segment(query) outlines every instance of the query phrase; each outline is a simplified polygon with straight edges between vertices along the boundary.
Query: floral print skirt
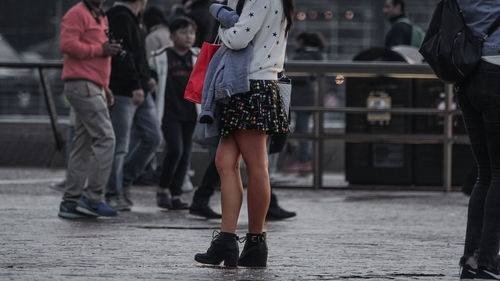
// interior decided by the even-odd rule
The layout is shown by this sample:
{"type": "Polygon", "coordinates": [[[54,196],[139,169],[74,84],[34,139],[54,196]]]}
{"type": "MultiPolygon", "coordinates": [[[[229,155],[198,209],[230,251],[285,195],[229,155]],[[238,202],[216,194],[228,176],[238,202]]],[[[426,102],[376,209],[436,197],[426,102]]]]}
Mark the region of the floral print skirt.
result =
{"type": "Polygon", "coordinates": [[[285,134],[289,132],[288,120],[285,111],[279,90],[277,81],[273,80],[250,80],[250,92],[235,95],[230,98],[227,104],[222,104],[220,109],[221,133],[221,137],[226,137],[236,130],[259,130],[271,135],[280,134],[285,134]]]}

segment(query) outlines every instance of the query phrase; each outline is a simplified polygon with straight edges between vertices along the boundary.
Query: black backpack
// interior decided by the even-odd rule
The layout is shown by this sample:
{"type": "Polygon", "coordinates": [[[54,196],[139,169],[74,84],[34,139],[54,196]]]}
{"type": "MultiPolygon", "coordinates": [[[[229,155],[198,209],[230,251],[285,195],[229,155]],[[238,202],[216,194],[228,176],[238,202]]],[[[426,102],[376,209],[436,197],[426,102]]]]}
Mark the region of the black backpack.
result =
{"type": "Polygon", "coordinates": [[[441,0],[435,10],[428,28],[425,38],[419,51],[438,77],[442,80],[449,83],[455,83],[463,81],[466,77],[474,71],[481,58],[482,52],[483,41],[496,30],[500,24],[500,17],[488,28],[485,36],[481,37],[475,36],[465,23],[462,11],[458,5],[457,0],[441,0]]]}

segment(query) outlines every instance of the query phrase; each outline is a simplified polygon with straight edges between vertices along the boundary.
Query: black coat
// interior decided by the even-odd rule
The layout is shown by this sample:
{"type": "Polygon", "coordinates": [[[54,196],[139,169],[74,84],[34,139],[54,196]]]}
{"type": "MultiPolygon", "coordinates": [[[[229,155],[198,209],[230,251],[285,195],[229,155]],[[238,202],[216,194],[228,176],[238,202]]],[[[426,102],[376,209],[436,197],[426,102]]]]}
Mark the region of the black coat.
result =
{"type": "Polygon", "coordinates": [[[400,18],[404,18],[406,16],[402,15],[394,18],[390,20],[392,26],[390,30],[387,34],[385,38],[385,47],[388,48],[399,45],[411,45],[412,33],[412,26],[406,23],[402,22],[397,22],[400,18]]]}
{"type": "Polygon", "coordinates": [[[148,62],[146,57],[145,38],[146,33],[137,16],[129,9],[123,6],[115,6],[107,12],[109,23],[109,31],[112,39],[121,41],[122,48],[127,54],[123,56],[117,55],[112,58],[112,68],[110,82],[110,88],[115,95],[128,96],[132,96],[132,91],[139,89],[143,89],[147,93],[149,80],[151,76],[148,62]]]}

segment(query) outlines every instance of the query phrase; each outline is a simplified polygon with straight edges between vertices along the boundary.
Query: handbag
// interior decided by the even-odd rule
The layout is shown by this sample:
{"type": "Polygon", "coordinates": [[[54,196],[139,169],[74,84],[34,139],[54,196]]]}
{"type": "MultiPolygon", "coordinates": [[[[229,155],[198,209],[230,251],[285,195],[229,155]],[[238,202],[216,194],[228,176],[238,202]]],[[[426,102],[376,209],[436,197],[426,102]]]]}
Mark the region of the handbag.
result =
{"type": "MultiPolygon", "coordinates": [[[[284,72],[278,73],[278,85],[284,109],[288,119],[290,122],[290,107],[292,88],[292,83],[291,79],[285,76],[284,72]]],[[[287,142],[288,136],[287,134],[280,134],[276,135],[271,135],[268,150],[268,154],[279,153],[282,151],[285,146],[287,142]]]]}
{"type": "Polygon", "coordinates": [[[189,79],[185,91],[184,97],[185,99],[198,104],[201,104],[202,98],[203,87],[208,66],[212,58],[217,51],[221,46],[221,44],[212,44],[204,41],[199,55],[189,79]]]}
{"type": "Polygon", "coordinates": [[[287,115],[288,120],[290,120],[290,107],[292,88],[292,83],[291,79],[285,76],[284,72],[280,72],[278,76],[278,85],[282,101],[284,106],[285,112],[287,115]]]}
{"type": "Polygon", "coordinates": [[[457,83],[462,81],[475,70],[481,58],[483,43],[489,35],[490,35],[497,29],[500,24],[500,18],[497,18],[495,22],[489,27],[486,33],[483,37],[477,37],[473,33],[467,26],[464,19],[463,14],[456,0],[441,0],[436,8],[434,12],[425,37],[421,47],[419,51],[433,70],[438,78],[449,83],[457,83]]]}

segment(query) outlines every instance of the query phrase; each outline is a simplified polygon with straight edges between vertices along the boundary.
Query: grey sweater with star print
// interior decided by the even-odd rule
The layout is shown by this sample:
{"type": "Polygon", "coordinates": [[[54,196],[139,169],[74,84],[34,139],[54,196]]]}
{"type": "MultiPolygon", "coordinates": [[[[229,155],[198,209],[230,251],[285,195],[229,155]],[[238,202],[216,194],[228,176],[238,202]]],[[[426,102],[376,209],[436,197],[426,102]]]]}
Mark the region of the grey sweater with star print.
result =
{"type": "MultiPolygon", "coordinates": [[[[244,48],[252,41],[254,46],[251,56],[249,71],[249,79],[261,80],[277,80],[277,74],[282,70],[285,57],[286,43],[286,18],[283,11],[282,1],[272,0],[247,0],[237,23],[232,28],[219,28],[219,35],[223,43],[230,49],[239,50],[244,48]]],[[[237,0],[228,0],[228,6],[236,10],[237,0]]]]}

